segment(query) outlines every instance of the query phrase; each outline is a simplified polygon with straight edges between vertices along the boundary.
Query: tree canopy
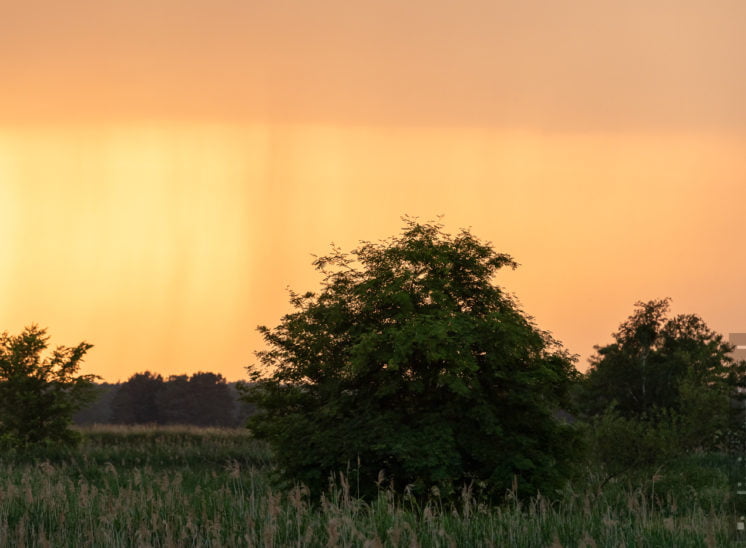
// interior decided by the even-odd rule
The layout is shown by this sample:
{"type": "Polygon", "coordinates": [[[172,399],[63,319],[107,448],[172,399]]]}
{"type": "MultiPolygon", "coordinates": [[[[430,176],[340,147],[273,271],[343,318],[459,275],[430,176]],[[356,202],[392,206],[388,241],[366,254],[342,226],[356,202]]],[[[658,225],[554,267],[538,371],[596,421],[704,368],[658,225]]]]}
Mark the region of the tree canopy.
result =
{"type": "Polygon", "coordinates": [[[198,372],[191,375],[171,375],[165,382],[161,375],[147,371],[132,375],[122,386],[116,386],[111,405],[111,418],[113,422],[123,424],[187,424],[201,426],[234,426],[238,420],[237,414],[243,410],[236,409],[234,394],[222,375],[209,372],[198,372]]]}
{"type": "MultiPolygon", "coordinates": [[[[669,318],[670,299],[636,302],[636,309],[613,335],[614,343],[597,347],[584,381],[582,405],[589,416],[599,416],[607,412],[617,415],[618,419],[608,416],[601,420],[607,427],[604,434],[651,429],[658,433],[652,437],[644,460],[655,460],[668,451],[673,454],[723,441],[725,435],[743,427],[742,421],[735,421],[734,399],[737,395],[737,387],[744,385],[746,363],[735,363],[731,355],[733,347],[724,341],[722,335],[712,331],[700,317],[694,314],[680,314],[669,318]],[[648,425],[633,423],[642,421],[648,425]]],[[[618,459],[619,455],[609,454],[609,458],[618,459]]],[[[635,464],[630,458],[625,464],[635,464]]],[[[629,438],[630,445],[637,443],[629,438]]]]}
{"type": "Polygon", "coordinates": [[[613,335],[614,343],[596,347],[597,354],[592,357],[588,377],[591,410],[598,412],[614,400],[620,412],[626,416],[640,415],[661,408],[681,410],[684,405],[687,386],[691,385],[729,395],[739,380],[740,370],[731,357],[732,348],[721,335],[711,330],[701,318],[694,314],[682,314],[669,318],[670,299],[636,302],[636,309],[613,335]]]}
{"type": "Polygon", "coordinates": [[[138,424],[157,423],[161,422],[161,418],[158,405],[158,397],[163,388],[164,381],[162,375],[146,371],[133,375],[117,389],[112,402],[112,419],[114,423],[127,424],[138,424]]]}
{"type": "Polygon", "coordinates": [[[92,389],[96,375],[77,375],[82,359],[92,345],[83,342],[74,347],[58,346],[50,356],[41,356],[48,346],[46,330],[34,325],[28,327],[19,335],[13,336],[5,332],[0,336],[0,441],[13,446],[25,446],[47,442],[74,442],[78,436],[70,428],[72,415],[94,397],[92,389]]]}
{"type": "Polygon", "coordinates": [[[424,493],[434,486],[446,494],[474,481],[490,493],[502,495],[517,477],[521,492],[550,491],[564,480],[575,452],[576,433],[573,428],[555,419],[555,413],[565,402],[568,386],[576,374],[571,358],[547,332],[539,330],[511,296],[492,282],[499,269],[518,266],[509,255],[497,252],[465,230],[453,237],[443,232],[442,226],[407,219],[402,235],[378,243],[364,242],[349,254],[336,249],[312,263],[324,277],[319,292],[291,293],[292,311],[275,328],[259,327],[269,348],[258,353],[259,363],[249,368],[253,384],[243,387],[247,398],[262,410],[249,420],[255,436],[273,443],[282,479],[302,482],[318,492],[331,474],[341,470],[355,474],[361,494],[372,491],[382,478],[398,487],[424,493]]]}

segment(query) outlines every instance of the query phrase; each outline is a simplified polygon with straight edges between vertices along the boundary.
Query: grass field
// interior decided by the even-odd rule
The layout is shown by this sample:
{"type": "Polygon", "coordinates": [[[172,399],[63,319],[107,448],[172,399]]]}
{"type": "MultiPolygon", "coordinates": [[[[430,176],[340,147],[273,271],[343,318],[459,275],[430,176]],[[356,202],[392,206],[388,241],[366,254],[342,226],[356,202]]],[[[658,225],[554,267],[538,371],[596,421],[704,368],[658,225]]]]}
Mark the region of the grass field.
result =
{"type": "Polygon", "coordinates": [[[727,459],[714,455],[699,455],[653,474],[641,474],[632,482],[609,482],[601,489],[599,479],[590,471],[580,484],[563,492],[553,504],[541,496],[524,503],[508,497],[502,506],[486,507],[466,491],[456,505],[434,500],[425,505],[381,491],[378,499],[365,504],[354,497],[355,488],[341,477],[327,496],[313,501],[301,486],[283,493],[273,491],[266,478],[272,461],[270,451],[243,430],[131,427],[95,427],[83,430],[84,442],[76,449],[32,455],[6,454],[0,456],[0,546],[113,546],[370,546],[420,546],[424,547],[507,546],[535,547],[560,546],[631,546],[662,547],[739,546],[733,534],[731,483],[727,459]]]}

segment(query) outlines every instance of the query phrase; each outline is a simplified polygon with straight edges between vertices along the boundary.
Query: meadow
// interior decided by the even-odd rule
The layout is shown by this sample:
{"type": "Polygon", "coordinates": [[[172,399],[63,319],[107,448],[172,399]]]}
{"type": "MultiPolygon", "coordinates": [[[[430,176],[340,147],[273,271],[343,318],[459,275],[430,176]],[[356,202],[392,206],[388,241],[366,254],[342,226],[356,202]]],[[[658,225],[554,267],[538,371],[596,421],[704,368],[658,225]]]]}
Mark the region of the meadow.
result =
{"type": "Polygon", "coordinates": [[[82,428],[83,440],[78,448],[0,454],[0,546],[107,546],[177,547],[186,546],[266,546],[457,547],[472,546],[564,547],[625,546],[667,547],[736,546],[732,488],[728,458],[718,455],[696,455],[661,469],[606,483],[590,466],[575,483],[550,499],[540,496],[524,502],[508,494],[501,505],[486,505],[468,488],[456,502],[444,502],[434,495],[427,503],[393,494],[382,485],[377,499],[365,502],[355,498],[356,486],[341,475],[333,480],[328,494],[314,501],[301,485],[281,492],[269,485],[272,453],[245,430],[184,427],[105,427],[82,428]]]}

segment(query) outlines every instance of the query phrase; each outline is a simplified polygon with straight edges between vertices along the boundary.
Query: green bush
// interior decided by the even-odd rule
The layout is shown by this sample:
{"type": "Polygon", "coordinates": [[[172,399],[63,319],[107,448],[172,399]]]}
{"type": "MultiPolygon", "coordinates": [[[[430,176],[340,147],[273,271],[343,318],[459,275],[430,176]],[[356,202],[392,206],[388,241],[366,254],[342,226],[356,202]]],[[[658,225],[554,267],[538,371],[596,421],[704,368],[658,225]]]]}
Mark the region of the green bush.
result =
{"type": "Polygon", "coordinates": [[[83,357],[93,345],[82,343],[75,347],[58,347],[47,357],[41,356],[48,345],[46,331],[35,325],[27,328],[19,336],[12,336],[7,333],[0,334],[0,444],[5,447],[19,448],[35,445],[71,444],[78,440],[78,434],[70,428],[73,414],[94,397],[94,375],[76,375],[83,357]]]}

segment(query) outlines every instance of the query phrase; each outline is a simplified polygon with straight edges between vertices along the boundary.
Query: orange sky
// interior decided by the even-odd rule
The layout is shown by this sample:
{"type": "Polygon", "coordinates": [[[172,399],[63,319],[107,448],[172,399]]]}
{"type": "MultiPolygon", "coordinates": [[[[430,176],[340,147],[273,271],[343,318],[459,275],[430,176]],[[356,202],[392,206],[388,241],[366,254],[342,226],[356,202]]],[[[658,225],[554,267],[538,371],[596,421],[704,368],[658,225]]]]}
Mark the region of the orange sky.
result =
{"type": "Polygon", "coordinates": [[[288,309],[286,288],[315,289],[318,279],[310,268],[311,253],[324,253],[332,241],[348,250],[360,240],[388,237],[399,230],[403,213],[430,218],[442,213],[448,231],[468,227],[523,265],[496,280],[518,296],[527,312],[584,359],[613,332],[639,299],[673,297],[673,312],[697,312],[719,331],[746,331],[746,253],[746,100],[746,4],[738,0],[658,2],[491,2],[326,2],[160,1],[54,3],[36,0],[5,8],[0,26],[0,326],[13,333],[34,321],[49,328],[54,344],[94,343],[84,368],[113,381],[150,368],[166,375],[207,369],[237,380],[261,343],[254,329],[259,324],[275,325],[288,309]]]}

